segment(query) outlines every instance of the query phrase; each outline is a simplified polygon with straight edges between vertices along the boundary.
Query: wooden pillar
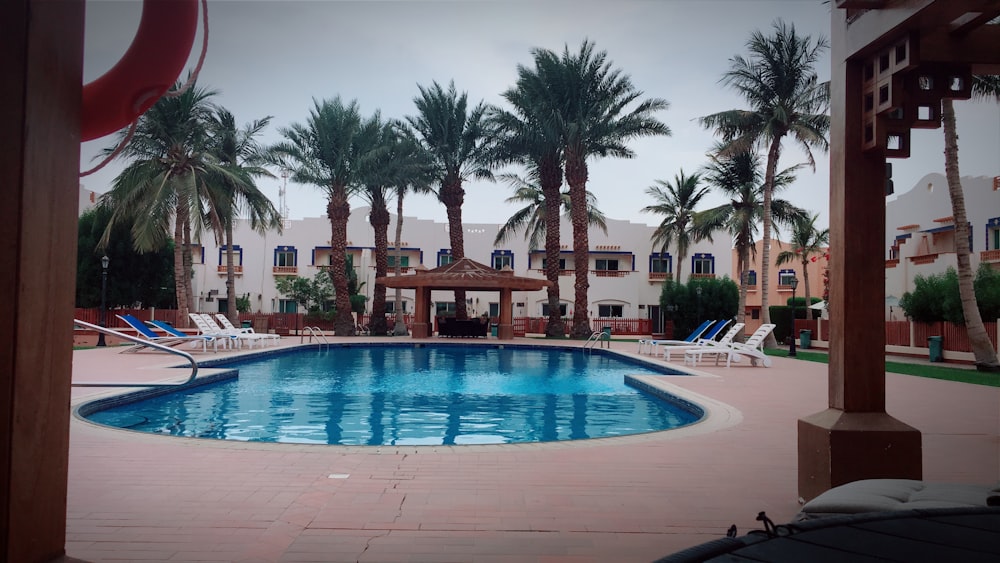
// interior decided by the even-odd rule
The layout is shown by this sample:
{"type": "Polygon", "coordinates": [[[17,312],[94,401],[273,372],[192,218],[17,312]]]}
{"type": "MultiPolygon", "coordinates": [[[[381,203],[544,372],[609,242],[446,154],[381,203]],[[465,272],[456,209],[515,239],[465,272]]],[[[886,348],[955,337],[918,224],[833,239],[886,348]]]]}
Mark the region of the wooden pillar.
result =
{"type": "Polygon", "coordinates": [[[0,317],[0,550],[0,561],[41,562],[63,555],[65,544],[73,316],[77,230],[80,137],[79,133],[83,55],[84,1],[11,0],[0,4],[0,85],[0,190],[4,196],[0,211],[0,253],[5,265],[0,270],[0,289],[6,313],[0,317]]]}
{"type": "Polygon", "coordinates": [[[430,336],[430,329],[429,325],[430,315],[430,301],[431,292],[430,288],[422,287],[417,287],[415,290],[415,300],[414,319],[412,329],[412,338],[426,338],[430,336]]]}
{"type": "Polygon", "coordinates": [[[514,333],[512,321],[512,310],[513,306],[512,299],[512,290],[508,288],[502,288],[500,291],[500,314],[498,328],[498,339],[503,340],[512,340],[514,337],[514,333]]]}
{"type": "Polygon", "coordinates": [[[799,494],[806,501],[837,485],[866,478],[922,478],[920,432],[885,413],[884,243],[885,237],[884,154],[881,150],[862,151],[862,60],[847,60],[845,9],[832,9],[832,49],[830,159],[830,318],[829,409],[801,419],[798,424],[799,494]]]}

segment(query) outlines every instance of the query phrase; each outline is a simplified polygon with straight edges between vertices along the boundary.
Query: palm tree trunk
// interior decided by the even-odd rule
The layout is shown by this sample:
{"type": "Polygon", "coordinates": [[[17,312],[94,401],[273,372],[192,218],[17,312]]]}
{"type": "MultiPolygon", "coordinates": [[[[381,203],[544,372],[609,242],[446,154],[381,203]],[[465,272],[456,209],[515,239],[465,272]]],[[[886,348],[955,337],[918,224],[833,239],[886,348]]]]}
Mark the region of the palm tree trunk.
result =
{"type": "Polygon", "coordinates": [[[677,266],[675,274],[676,278],[675,279],[678,284],[682,283],[681,279],[683,262],[686,258],[686,253],[678,246],[678,255],[677,266]]]}
{"type": "MultiPolygon", "coordinates": [[[[394,272],[396,277],[401,276],[401,260],[402,256],[401,243],[401,237],[403,221],[403,203],[404,189],[400,189],[397,194],[397,210],[395,234],[395,259],[394,272]]],[[[397,287],[395,291],[394,309],[395,313],[395,325],[393,333],[396,336],[403,336],[408,334],[404,318],[402,307],[402,289],[397,287]]]]}
{"type": "Polygon", "coordinates": [[[174,233],[174,273],[176,304],[178,311],[176,322],[178,327],[189,327],[189,312],[187,291],[188,287],[185,282],[185,274],[183,250],[184,246],[183,226],[187,212],[179,202],[176,207],[174,233]]]}
{"type": "MultiPolygon", "coordinates": [[[[763,194],[762,262],[761,275],[761,314],[762,324],[770,324],[769,299],[771,255],[772,199],[775,174],[780,154],[781,135],[775,135],[772,139],[769,147],[763,194]]],[[[766,338],[763,345],[768,348],[773,348],[777,346],[776,338],[771,331],[766,338]]]]}
{"type": "MultiPolygon", "coordinates": [[[[387,276],[387,263],[388,227],[390,220],[389,212],[384,206],[384,199],[378,208],[373,204],[369,219],[374,231],[375,253],[375,278],[387,276]]],[[[377,283],[374,288],[372,302],[372,312],[370,322],[370,334],[384,336],[388,333],[385,313],[386,293],[386,286],[377,283]]]]}
{"type": "MultiPolygon", "coordinates": [[[[745,323],[745,314],[748,291],[748,282],[749,248],[747,245],[741,245],[738,250],[738,270],[740,278],[740,291],[736,319],[735,323],[745,323]]],[[[742,336],[742,333],[736,336],[742,336]]]]}
{"type": "Polygon", "coordinates": [[[345,186],[333,186],[328,204],[328,213],[331,223],[331,245],[330,274],[335,294],[335,311],[334,327],[336,336],[353,336],[355,332],[355,324],[351,308],[346,269],[346,253],[347,225],[350,214],[350,209],[345,186]]]}
{"type": "Polygon", "coordinates": [[[560,272],[559,257],[561,248],[560,239],[560,216],[562,197],[560,190],[562,181],[562,171],[557,158],[547,159],[540,164],[540,180],[545,208],[546,237],[545,242],[545,251],[546,259],[545,270],[546,278],[551,284],[547,289],[547,294],[549,314],[545,334],[549,338],[564,338],[566,334],[561,312],[559,281],[560,272]]]}
{"type": "Polygon", "coordinates": [[[575,272],[574,293],[574,312],[571,336],[575,338],[587,338],[592,332],[588,313],[589,301],[589,238],[587,214],[586,185],[588,171],[584,156],[575,148],[567,148],[566,153],[566,179],[570,189],[571,219],[573,234],[573,251],[575,272]]]}
{"type": "Polygon", "coordinates": [[[182,254],[184,269],[184,281],[189,311],[196,311],[192,280],[193,262],[191,250],[192,239],[191,236],[191,225],[189,216],[184,223],[184,244],[182,250],[182,254]]]}
{"type": "Polygon", "coordinates": [[[238,325],[238,314],[235,290],[235,276],[233,244],[233,217],[227,221],[225,228],[225,242],[227,250],[227,275],[226,279],[227,301],[227,316],[234,325],[238,325]]]}
{"type": "MultiPolygon", "coordinates": [[[[808,266],[809,262],[808,258],[808,254],[804,252],[803,255],[802,266],[804,290],[805,307],[806,315],[806,319],[811,320],[813,318],[810,299],[811,299],[810,294],[809,283],[808,266]]],[[[793,339],[795,336],[793,333],[793,339]]]]}
{"type": "Polygon", "coordinates": [[[959,291],[966,326],[977,368],[982,371],[993,371],[1000,370],[996,353],[986,332],[978,307],[973,284],[973,276],[970,259],[969,228],[965,208],[964,195],[960,179],[956,123],[952,99],[944,98],[942,102],[942,116],[945,138],[945,168],[955,227],[954,231],[957,263],[959,291]]]}
{"type": "MultiPolygon", "coordinates": [[[[462,206],[464,202],[464,190],[461,184],[461,179],[454,175],[449,173],[442,183],[440,199],[445,206],[449,225],[449,233],[452,257],[454,261],[464,258],[464,228],[462,220],[462,206]]],[[[461,320],[466,320],[468,316],[465,290],[455,290],[455,318],[461,320]]]]}

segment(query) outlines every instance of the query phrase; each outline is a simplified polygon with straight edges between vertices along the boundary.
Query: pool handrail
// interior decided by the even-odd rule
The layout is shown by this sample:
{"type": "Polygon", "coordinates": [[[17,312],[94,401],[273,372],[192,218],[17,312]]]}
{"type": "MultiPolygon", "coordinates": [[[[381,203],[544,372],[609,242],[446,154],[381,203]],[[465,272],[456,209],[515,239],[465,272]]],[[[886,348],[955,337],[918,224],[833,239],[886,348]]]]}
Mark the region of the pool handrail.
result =
{"type": "Polygon", "coordinates": [[[329,350],[330,343],[322,331],[318,326],[305,326],[300,333],[300,344],[303,340],[306,332],[308,332],[310,339],[310,344],[314,335],[315,335],[318,341],[321,341],[320,349],[324,343],[329,350]]]}
{"type": "Polygon", "coordinates": [[[188,379],[182,382],[168,383],[139,383],[103,382],[71,383],[72,387],[149,387],[153,388],[168,387],[178,387],[189,384],[196,378],[198,371],[198,364],[194,357],[189,353],[154,342],[136,337],[110,329],[79,320],[74,318],[74,324],[108,335],[134,342],[140,345],[153,348],[183,357],[190,362],[192,370],[188,379]]]}

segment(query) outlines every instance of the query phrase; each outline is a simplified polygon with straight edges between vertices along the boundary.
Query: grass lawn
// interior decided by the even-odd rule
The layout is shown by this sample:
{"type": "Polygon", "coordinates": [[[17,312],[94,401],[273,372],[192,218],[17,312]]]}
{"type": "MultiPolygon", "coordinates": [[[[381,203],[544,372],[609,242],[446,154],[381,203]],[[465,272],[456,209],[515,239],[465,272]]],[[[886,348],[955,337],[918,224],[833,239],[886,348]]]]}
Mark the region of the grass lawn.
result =
{"type": "MultiPolygon", "coordinates": [[[[982,385],[1000,387],[1000,374],[979,372],[972,369],[910,363],[886,361],[886,372],[982,385]]],[[[799,350],[796,357],[800,360],[824,363],[828,363],[829,359],[828,354],[824,353],[803,351],[799,350]]],[[[788,357],[788,351],[783,349],[767,349],[766,354],[775,356],[788,357]]]]}

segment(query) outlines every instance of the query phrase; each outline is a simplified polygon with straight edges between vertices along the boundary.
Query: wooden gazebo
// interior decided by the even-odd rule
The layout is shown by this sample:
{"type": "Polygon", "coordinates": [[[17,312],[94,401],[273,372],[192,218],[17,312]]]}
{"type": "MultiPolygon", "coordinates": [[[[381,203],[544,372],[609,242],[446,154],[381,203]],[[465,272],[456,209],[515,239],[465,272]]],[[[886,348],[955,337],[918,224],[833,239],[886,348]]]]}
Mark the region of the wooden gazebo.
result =
{"type": "Polygon", "coordinates": [[[390,288],[416,289],[416,297],[412,338],[424,338],[432,335],[429,324],[431,297],[431,290],[451,290],[500,291],[500,313],[497,337],[502,340],[511,340],[514,336],[512,318],[512,291],[535,291],[549,286],[551,282],[541,279],[515,276],[512,269],[497,270],[467,258],[463,258],[431,270],[416,269],[414,274],[397,277],[393,276],[377,277],[375,283],[390,288]]]}

